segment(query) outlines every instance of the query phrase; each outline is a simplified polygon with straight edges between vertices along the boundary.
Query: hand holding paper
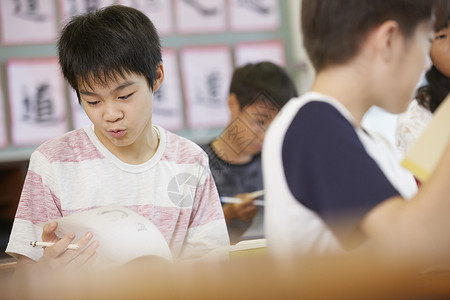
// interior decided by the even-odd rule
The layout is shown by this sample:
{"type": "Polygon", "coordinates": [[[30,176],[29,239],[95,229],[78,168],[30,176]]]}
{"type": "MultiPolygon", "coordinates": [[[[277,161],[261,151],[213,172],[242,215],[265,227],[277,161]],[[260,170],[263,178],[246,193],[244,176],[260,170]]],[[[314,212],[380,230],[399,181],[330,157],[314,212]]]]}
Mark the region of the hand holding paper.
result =
{"type": "Polygon", "coordinates": [[[69,268],[73,270],[92,265],[95,261],[95,256],[98,245],[97,241],[91,241],[92,237],[92,233],[88,232],[75,241],[75,234],[72,232],[59,238],[55,233],[58,227],[58,222],[51,222],[44,225],[43,229],[42,238],[43,242],[35,241],[30,242],[30,247],[41,247],[45,248],[43,256],[39,259],[38,264],[40,270],[60,270],[69,268]]]}
{"type": "Polygon", "coordinates": [[[81,237],[87,232],[91,232],[95,240],[99,242],[100,246],[97,250],[97,257],[100,263],[125,263],[139,257],[146,256],[159,256],[171,261],[172,257],[168,244],[159,230],[154,224],[144,217],[133,211],[124,207],[114,204],[82,212],[80,212],[55,220],[59,224],[55,232],[58,237],[62,237],[71,232],[75,233],[77,237],[81,237]]]}

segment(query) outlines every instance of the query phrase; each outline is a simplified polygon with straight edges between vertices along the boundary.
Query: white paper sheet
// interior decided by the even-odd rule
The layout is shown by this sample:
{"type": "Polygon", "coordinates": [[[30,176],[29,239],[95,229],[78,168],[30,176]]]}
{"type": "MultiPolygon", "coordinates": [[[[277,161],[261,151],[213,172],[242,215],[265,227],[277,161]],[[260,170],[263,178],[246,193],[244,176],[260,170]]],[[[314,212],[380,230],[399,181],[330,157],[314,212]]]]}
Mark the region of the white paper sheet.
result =
{"type": "Polygon", "coordinates": [[[57,37],[57,31],[56,10],[53,1],[43,0],[37,0],[33,1],[25,0],[0,0],[1,23],[0,28],[2,32],[2,44],[7,45],[37,44],[54,43],[57,37]]]}
{"type": "Polygon", "coordinates": [[[254,42],[245,42],[236,44],[234,49],[235,57],[235,65],[240,66],[244,65],[248,63],[255,63],[263,61],[269,61],[278,65],[282,66],[286,66],[285,50],[284,45],[281,41],[275,40],[274,41],[254,42]]]}
{"type": "Polygon", "coordinates": [[[181,93],[181,88],[179,76],[179,71],[176,53],[174,49],[168,48],[163,48],[164,79],[163,84],[155,94],[153,108],[152,123],[160,126],[171,131],[178,131],[182,129],[184,125],[183,116],[183,109],[181,93]]]}
{"type": "Polygon", "coordinates": [[[129,6],[137,9],[141,11],[147,15],[155,26],[158,32],[161,36],[165,36],[170,35],[173,31],[172,2],[167,0],[118,0],[118,4],[129,6]]]}
{"type": "Polygon", "coordinates": [[[181,54],[182,77],[185,95],[187,120],[188,126],[192,129],[199,129],[222,128],[226,126],[229,120],[229,110],[227,105],[229,86],[232,74],[232,64],[230,51],[227,46],[218,46],[214,47],[187,47],[182,49],[181,54]]]}
{"type": "Polygon", "coordinates": [[[81,14],[94,11],[100,8],[114,4],[115,4],[115,0],[97,0],[93,1],[79,0],[60,0],[61,15],[61,19],[64,24],[70,17],[81,14]]]}
{"type": "Polygon", "coordinates": [[[229,8],[230,14],[230,26],[232,31],[270,31],[278,29],[280,24],[279,1],[277,0],[264,0],[252,1],[230,0],[229,8]]]}
{"type": "Polygon", "coordinates": [[[11,134],[13,146],[32,146],[41,144],[43,142],[60,135],[68,131],[66,96],[64,83],[57,58],[48,58],[46,59],[12,59],[7,62],[7,78],[9,90],[8,99],[10,108],[11,120],[11,134]]]}
{"type": "Polygon", "coordinates": [[[177,32],[181,34],[206,33],[211,33],[226,32],[226,5],[225,0],[175,0],[176,24],[177,32]]]}
{"type": "Polygon", "coordinates": [[[58,224],[56,235],[61,237],[73,231],[76,235],[75,242],[88,231],[93,233],[93,240],[98,241],[100,245],[97,249],[97,255],[99,262],[107,264],[112,263],[124,263],[143,256],[158,256],[166,259],[172,262],[172,256],[168,244],[159,230],[151,221],[137,213],[127,208],[113,204],[86,211],[75,213],[69,216],[55,220],[58,224]]]}

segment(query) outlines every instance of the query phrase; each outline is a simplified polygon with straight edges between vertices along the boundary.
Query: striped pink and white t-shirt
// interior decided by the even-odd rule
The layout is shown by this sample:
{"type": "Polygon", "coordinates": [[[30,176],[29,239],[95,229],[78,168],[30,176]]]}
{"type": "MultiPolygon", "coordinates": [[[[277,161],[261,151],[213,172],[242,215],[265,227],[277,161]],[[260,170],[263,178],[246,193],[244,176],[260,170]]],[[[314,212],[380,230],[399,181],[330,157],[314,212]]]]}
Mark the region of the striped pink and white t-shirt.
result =
{"type": "Polygon", "coordinates": [[[43,250],[29,246],[30,241],[41,240],[42,229],[39,224],[78,212],[114,203],[127,207],[146,217],[158,227],[169,245],[174,258],[187,258],[198,257],[218,247],[230,245],[225,222],[216,187],[209,169],[207,156],[199,146],[192,142],[158,127],[160,134],[160,142],[157,151],[149,161],[139,165],[126,164],[113,155],[100,141],[96,136],[92,125],[68,133],[43,144],[32,154],[29,168],[16,214],[8,246],[6,252],[11,255],[20,254],[37,261],[43,254],[43,250]]]}

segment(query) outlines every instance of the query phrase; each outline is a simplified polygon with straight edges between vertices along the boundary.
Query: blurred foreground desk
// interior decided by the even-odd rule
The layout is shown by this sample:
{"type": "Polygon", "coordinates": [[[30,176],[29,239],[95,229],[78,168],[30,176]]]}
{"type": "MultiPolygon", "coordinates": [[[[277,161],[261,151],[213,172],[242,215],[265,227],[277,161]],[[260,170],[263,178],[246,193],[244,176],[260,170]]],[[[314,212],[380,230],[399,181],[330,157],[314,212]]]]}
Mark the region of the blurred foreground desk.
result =
{"type": "Polygon", "coordinates": [[[3,293],[15,296],[19,299],[56,299],[60,300],[85,299],[131,300],[146,299],[310,299],[378,300],[383,299],[433,300],[450,299],[450,272],[422,273],[412,264],[400,264],[369,256],[341,256],[292,260],[282,267],[268,256],[259,254],[254,256],[242,256],[220,262],[215,261],[175,264],[156,262],[151,260],[141,260],[138,264],[126,265],[106,272],[84,271],[77,274],[72,272],[64,274],[58,273],[37,274],[33,276],[15,277],[16,281],[11,281],[4,285],[3,293]]]}

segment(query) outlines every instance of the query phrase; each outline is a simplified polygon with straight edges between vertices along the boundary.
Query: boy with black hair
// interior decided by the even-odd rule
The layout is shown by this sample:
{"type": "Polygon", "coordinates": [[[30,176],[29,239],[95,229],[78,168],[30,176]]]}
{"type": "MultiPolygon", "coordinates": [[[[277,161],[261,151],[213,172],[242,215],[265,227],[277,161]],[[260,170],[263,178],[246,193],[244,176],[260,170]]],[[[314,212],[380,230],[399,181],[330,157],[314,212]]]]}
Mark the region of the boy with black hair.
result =
{"type": "Polygon", "coordinates": [[[263,207],[257,208],[253,203],[254,197],[250,193],[263,189],[261,159],[261,150],[266,129],[281,108],[289,99],[298,96],[295,84],[283,68],[271,62],[265,61],[257,63],[250,63],[235,69],[231,80],[228,101],[228,105],[230,113],[230,121],[222,134],[211,142],[202,146],[208,155],[210,166],[220,197],[235,197],[243,200],[239,203],[223,203],[223,209],[230,237],[232,243],[236,243],[242,239],[264,238],[263,221],[263,207]]]}
{"type": "Polygon", "coordinates": [[[386,145],[384,139],[361,128],[361,121],[365,113],[371,106],[376,105],[392,113],[400,113],[406,109],[421,74],[425,68],[433,30],[433,1],[413,0],[336,0],[303,0],[301,18],[305,48],[316,71],[315,79],[310,92],[287,103],[269,128],[263,150],[263,170],[266,195],[266,232],[269,250],[281,257],[341,252],[359,249],[365,245],[371,244],[388,253],[395,251],[408,258],[412,257],[428,259],[447,257],[450,244],[450,184],[450,147],[446,152],[431,179],[416,193],[416,185],[410,173],[400,167],[399,159],[389,151],[395,147],[386,145]]]}
{"type": "Polygon", "coordinates": [[[159,37],[151,21],[141,12],[132,8],[120,5],[107,7],[96,12],[74,17],[63,29],[58,42],[59,59],[63,74],[77,94],[79,100],[92,124],[44,143],[33,153],[13,227],[7,252],[18,258],[20,264],[38,261],[39,265],[57,268],[67,265],[84,265],[93,261],[97,247],[101,247],[90,232],[74,241],[74,234],[69,234],[60,239],[54,234],[58,224],[51,220],[96,207],[114,203],[128,207],[146,217],[156,225],[168,243],[174,258],[189,258],[198,257],[218,247],[229,245],[228,235],[217,191],[208,166],[208,158],[201,148],[189,141],[152,124],[152,110],[154,95],[163,82],[164,74],[159,37]],[[42,241],[56,243],[43,251],[29,246],[29,241],[40,240],[42,232],[42,241]],[[72,241],[76,242],[83,250],[65,250],[72,241]],[[48,222],[42,230],[39,224],[48,222]]]}

